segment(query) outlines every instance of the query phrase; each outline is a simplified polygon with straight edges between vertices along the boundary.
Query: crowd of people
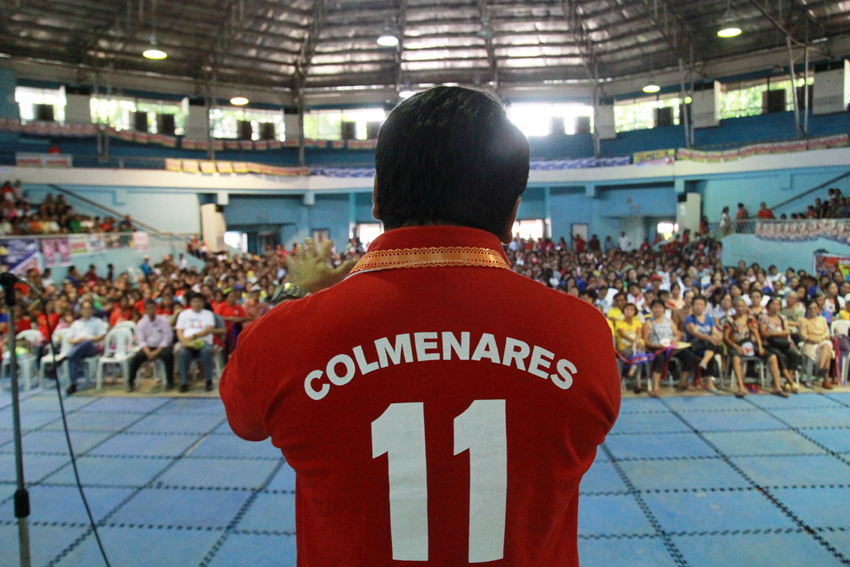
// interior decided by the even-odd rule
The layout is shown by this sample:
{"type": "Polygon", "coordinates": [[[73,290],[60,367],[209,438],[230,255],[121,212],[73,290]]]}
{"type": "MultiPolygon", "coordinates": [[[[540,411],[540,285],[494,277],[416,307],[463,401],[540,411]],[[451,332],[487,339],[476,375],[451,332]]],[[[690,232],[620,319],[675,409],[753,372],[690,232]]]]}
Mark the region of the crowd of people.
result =
{"type": "Polygon", "coordinates": [[[57,235],[64,234],[133,232],[135,228],[129,215],[119,219],[108,216],[92,216],[76,213],[61,194],[55,197],[49,193],[43,202],[37,205],[32,205],[25,200],[20,181],[6,181],[0,188],[0,236],[25,235],[57,235]]]}
{"type": "Polygon", "coordinates": [[[535,241],[516,238],[506,249],[512,269],[543,284],[574,295],[595,305],[608,319],[624,377],[636,377],[648,367],[652,379],[648,394],[658,396],[660,377],[675,370],[678,389],[704,388],[711,393],[720,393],[714,382],[723,374],[734,376],[737,397],[759,389],[757,384],[744,384],[744,361],[763,364],[772,381],[772,392],[783,397],[798,391],[797,374],[806,371],[803,361],[811,361],[811,377],[821,379],[822,388],[832,389],[836,372],[836,345],[844,344],[831,335],[831,322],[836,319],[850,320],[850,283],[842,272],[816,277],[805,272],[741,263],[725,269],[721,263],[722,243],[708,238],[687,249],[678,238],[660,249],[645,243],[635,250],[586,245],[579,237],[573,246],[547,239],[535,241]]]}
{"type": "MultiPolygon", "coordinates": [[[[813,204],[807,206],[806,210],[789,214],[783,213],[777,218],[772,210],[764,202],[760,203],[756,216],[756,220],[795,220],[818,219],[850,219],[850,198],[844,197],[839,188],[829,188],[826,199],[816,198],[813,204]]],[[[743,203],[738,203],[735,218],[730,217],[730,207],[724,207],[719,220],[720,234],[724,237],[734,231],[741,233],[752,232],[752,227],[747,222],[752,220],[749,211],[743,203]]]]}
{"type": "MultiPolygon", "coordinates": [[[[26,281],[16,285],[16,305],[11,313],[16,332],[38,329],[41,340],[25,347],[44,354],[51,337],[56,338],[56,332],[68,329],[66,338],[70,348],[65,354],[69,373],[68,393],[73,395],[86,367],[86,360],[104,353],[106,335],[110,330],[129,322],[135,325],[134,347],[136,347],[125,382],[129,390],[134,389],[137,370],[145,363],[160,359],[165,363],[168,389],[174,385],[174,361],[177,361],[181,393],[189,390],[189,369],[193,359],[200,359],[207,390],[213,390],[213,358],[220,353],[225,361],[234,350],[241,330],[269,311],[271,298],[284,274],[284,259],[275,253],[262,258],[238,257],[226,261],[210,260],[202,270],[189,269],[187,259],[181,253],[178,258],[167,257],[157,265],[151,265],[146,257],[135,279],[129,275],[137,270],[118,274],[111,264],[107,273],[99,273],[92,265],[84,275],[74,267],[69,268],[64,280],[55,280],[49,268],[42,273],[35,269],[29,270],[26,281]]],[[[0,315],[0,330],[7,335],[9,314],[4,307],[0,315]]],[[[9,346],[8,337],[4,337],[4,352],[9,346]]]]}
{"type": "MultiPolygon", "coordinates": [[[[687,248],[680,237],[660,249],[646,242],[632,250],[625,233],[614,246],[575,237],[569,245],[565,240],[515,238],[505,249],[512,270],[544,285],[593,303],[608,320],[624,378],[634,377],[639,392],[642,373],[650,374],[648,394],[658,396],[661,378],[670,373],[679,389],[701,388],[717,394],[716,380],[724,373],[734,377],[738,397],[758,388],[745,382],[744,362],[760,361],[770,376],[774,394],[785,396],[798,391],[796,376],[810,359],[811,375],[822,380],[822,388],[832,388],[835,374],[836,344],[829,327],[834,318],[850,320],[850,283],[840,272],[816,277],[804,272],[743,264],[725,268],[721,264],[722,242],[707,239],[687,248]]],[[[135,351],[126,384],[132,390],[137,372],[144,363],[161,358],[166,366],[168,387],[174,384],[175,360],[182,392],[187,390],[191,360],[200,359],[207,389],[213,388],[213,355],[226,359],[235,350],[241,330],[272,309],[271,300],[285,276],[288,251],[282,245],[258,255],[209,254],[195,244],[191,252],[205,260],[203,269],[191,268],[183,254],[152,266],[146,257],[135,278],[112,268],[100,275],[92,265],[84,275],[72,267],[62,280],[54,280],[50,270],[31,270],[27,278],[45,294],[26,284],[18,284],[18,304],[13,313],[17,330],[39,329],[45,346],[50,332],[69,328],[70,393],[74,393],[86,359],[100,354],[107,331],[126,321],[136,323],[135,351]]],[[[333,253],[334,264],[360,257],[366,250],[356,238],[333,253]]],[[[3,329],[9,314],[0,313],[3,329]]]]}

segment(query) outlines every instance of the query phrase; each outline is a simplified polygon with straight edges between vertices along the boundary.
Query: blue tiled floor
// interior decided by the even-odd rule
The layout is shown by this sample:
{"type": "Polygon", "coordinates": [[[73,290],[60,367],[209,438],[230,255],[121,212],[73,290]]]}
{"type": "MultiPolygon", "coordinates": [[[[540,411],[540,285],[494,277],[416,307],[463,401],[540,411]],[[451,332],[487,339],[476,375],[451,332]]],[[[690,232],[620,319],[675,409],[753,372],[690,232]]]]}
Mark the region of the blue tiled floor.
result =
{"type": "MultiPolygon", "coordinates": [[[[620,418],[581,484],[579,506],[579,550],[582,567],[672,567],[842,565],[850,560],[850,393],[806,394],[784,400],[774,396],[751,396],[741,401],[730,396],[624,400],[620,418]]],[[[113,566],[224,567],[239,565],[287,567],[296,565],[294,471],[269,442],[250,443],[233,436],[219,399],[176,398],[98,398],[75,396],[65,400],[72,440],[89,502],[113,566]]],[[[54,392],[27,392],[22,399],[24,462],[33,508],[30,520],[34,565],[68,567],[102,565],[71,471],[54,392]]],[[[17,529],[12,513],[14,461],[8,392],[0,392],[0,565],[18,566],[17,529]]]]}

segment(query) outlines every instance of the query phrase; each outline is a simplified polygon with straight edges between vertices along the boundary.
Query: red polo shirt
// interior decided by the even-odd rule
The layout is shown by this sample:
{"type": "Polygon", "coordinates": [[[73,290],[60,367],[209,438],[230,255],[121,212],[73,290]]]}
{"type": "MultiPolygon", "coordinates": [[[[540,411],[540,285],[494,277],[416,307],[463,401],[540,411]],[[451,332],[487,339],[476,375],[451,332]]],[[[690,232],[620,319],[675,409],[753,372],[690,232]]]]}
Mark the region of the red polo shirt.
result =
{"type": "MultiPolygon", "coordinates": [[[[505,269],[461,266],[400,269],[357,273],[330,289],[277,307],[246,329],[219,385],[231,428],[242,438],[257,441],[270,437],[296,472],[296,526],[299,566],[457,566],[483,562],[493,565],[578,565],[577,530],[579,484],[619,412],[620,388],[610,331],[603,315],[588,304],[505,269]]],[[[476,229],[441,226],[391,230],[374,240],[369,252],[405,248],[458,246],[490,248],[505,257],[495,235],[476,229]]]]}

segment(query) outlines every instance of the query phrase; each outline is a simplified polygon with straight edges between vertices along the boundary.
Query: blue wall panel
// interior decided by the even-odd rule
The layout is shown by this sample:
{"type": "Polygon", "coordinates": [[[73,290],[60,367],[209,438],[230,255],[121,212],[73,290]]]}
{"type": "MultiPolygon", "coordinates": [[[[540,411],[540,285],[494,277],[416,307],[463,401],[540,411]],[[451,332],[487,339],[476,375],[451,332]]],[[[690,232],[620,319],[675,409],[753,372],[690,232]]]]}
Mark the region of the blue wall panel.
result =
{"type": "MultiPolygon", "coordinates": [[[[163,190],[144,188],[121,188],[118,194],[115,188],[101,187],[75,187],[73,192],[82,197],[100,203],[122,215],[128,215],[160,231],[178,234],[198,234],[201,230],[199,196],[196,192],[176,190],[163,190]]],[[[105,211],[70,197],[66,196],[66,200],[77,212],[92,216],[109,216],[105,211]]],[[[48,193],[59,194],[47,186],[27,186],[25,190],[25,198],[32,203],[42,202],[48,193]]]]}
{"type": "Polygon", "coordinates": [[[722,261],[725,266],[737,265],[738,261],[743,260],[748,264],[756,262],[765,268],[771,265],[776,265],[779,270],[783,271],[790,267],[796,270],[802,269],[810,272],[813,268],[813,252],[818,251],[824,251],[831,254],[850,256],[850,245],[838,243],[832,240],[820,239],[795,243],[791,244],[786,242],[763,240],[752,235],[732,234],[723,239],[723,252],[722,261]]]}

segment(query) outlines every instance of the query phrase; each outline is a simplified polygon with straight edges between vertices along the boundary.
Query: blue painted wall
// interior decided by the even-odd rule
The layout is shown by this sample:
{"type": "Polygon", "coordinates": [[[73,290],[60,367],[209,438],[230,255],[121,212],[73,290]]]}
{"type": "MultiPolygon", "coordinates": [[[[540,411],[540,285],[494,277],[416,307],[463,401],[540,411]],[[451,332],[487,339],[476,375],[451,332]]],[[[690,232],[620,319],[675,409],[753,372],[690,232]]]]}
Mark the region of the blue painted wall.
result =
{"type": "MultiPolygon", "coordinates": [[[[329,230],[332,240],[339,245],[343,245],[349,239],[349,194],[317,195],[313,205],[304,205],[301,197],[277,196],[262,197],[248,196],[231,196],[228,205],[224,206],[224,217],[228,230],[250,233],[276,231],[281,242],[289,245],[312,236],[312,230],[329,230]]],[[[362,222],[376,222],[372,219],[362,222]]]]}
{"type": "MultiPolygon", "coordinates": [[[[201,232],[199,194],[192,191],[170,190],[163,190],[140,187],[119,189],[100,187],[74,187],[74,193],[90,200],[100,203],[122,215],[128,215],[160,231],[178,234],[197,234],[201,232]]],[[[25,198],[32,203],[42,202],[48,193],[59,194],[47,186],[32,185],[25,187],[25,198]]],[[[94,216],[108,216],[103,210],[67,196],[66,201],[79,213],[94,216]]]]}
{"type": "MultiPolygon", "coordinates": [[[[850,164],[846,167],[815,168],[783,171],[734,174],[723,174],[708,176],[696,183],[696,191],[703,196],[703,213],[708,216],[710,222],[718,222],[723,206],[729,206],[733,216],[737,208],[737,203],[741,201],[753,216],[758,209],[760,202],[765,201],[768,207],[773,207],[805,191],[827,182],[849,171],[850,164]]],[[[845,178],[784,206],[775,208],[774,212],[777,217],[782,213],[804,212],[807,205],[812,204],[816,197],[825,198],[830,187],[838,187],[845,195],[850,194],[850,179],[845,178]]]]}
{"type": "Polygon", "coordinates": [[[813,268],[813,255],[815,251],[825,251],[831,254],[850,256],[850,245],[838,243],[832,240],[820,239],[790,244],[786,242],[764,240],[751,235],[744,235],[732,234],[723,239],[723,252],[722,261],[725,266],[736,265],[741,259],[749,264],[756,262],[765,268],[771,265],[776,265],[779,270],[783,271],[790,267],[797,271],[801,269],[811,272],[813,268]]]}

